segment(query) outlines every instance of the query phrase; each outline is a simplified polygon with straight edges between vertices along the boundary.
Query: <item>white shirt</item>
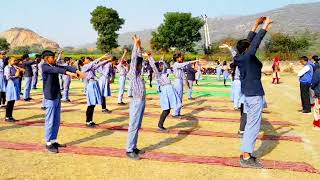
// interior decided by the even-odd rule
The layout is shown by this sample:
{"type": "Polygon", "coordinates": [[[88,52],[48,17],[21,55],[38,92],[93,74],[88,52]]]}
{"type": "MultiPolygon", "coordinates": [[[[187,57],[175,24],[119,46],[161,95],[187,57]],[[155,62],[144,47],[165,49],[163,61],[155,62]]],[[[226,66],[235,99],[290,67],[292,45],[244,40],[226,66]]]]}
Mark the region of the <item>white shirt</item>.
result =
{"type": "Polygon", "coordinates": [[[303,69],[301,69],[298,73],[298,77],[301,77],[302,76],[309,71],[310,71],[310,65],[305,65],[303,69]]]}

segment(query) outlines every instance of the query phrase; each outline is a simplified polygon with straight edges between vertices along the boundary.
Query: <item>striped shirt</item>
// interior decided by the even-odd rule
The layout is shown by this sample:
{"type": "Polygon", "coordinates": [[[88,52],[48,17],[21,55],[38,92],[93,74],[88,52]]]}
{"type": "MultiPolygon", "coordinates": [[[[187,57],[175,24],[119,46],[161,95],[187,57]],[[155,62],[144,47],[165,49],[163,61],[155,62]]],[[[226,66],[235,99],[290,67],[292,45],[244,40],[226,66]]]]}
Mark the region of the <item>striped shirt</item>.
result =
{"type": "Polygon", "coordinates": [[[128,70],[126,66],[122,63],[122,59],[117,66],[117,70],[118,70],[120,76],[126,76],[128,72],[128,70]]]}
{"type": "Polygon", "coordinates": [[[107,78],[111,77],[112,75],[112,64],[113,63],[109,62],[108,63],[101,66],[95,71],[101,74],[101,75],[107,78]]]}
{"type": "Polygon", "coordinates": [[[137,68],[137,58],[142,56],[141,53],[140,49],[138,49],[135,45],[132,52],[132,54],[130,66],[130,70],[128,74],[129,80],[130,86],[131,84],[132,94],[133,98],[145,99],[146,93],[145,83],[142,77],[142,75],[141,71],[138,71],[137,68]]]}
{"type": "Polygon", "coordinates": [[[86,75],[86,78],[85,79],[89,81],[90,80],[96,80],[96,70],[100,67],[106,64],[107,63],[109,62],[107,61],[101,61],[100,63],[100,60],[95,60],[91,62],[90,63],[83,66],[82,69],[82,73],[83,71],[86,75]]]}
{"type": "Polygon", "coordinates": [[[172,67],[173,67],[173,72],[175,75],[176,79],[183,79],[184,77],[184,68],[188,65],[193,63],[197,61],[190,61],[188,62],[180,63],[176,62],[174,63],[172,67]]]}
{"type": "Polygon", "coordinates": [[[18,78],[16,75],[17,69],[16,67],[12,65],[7,65],[9,66],[6,66],[4,70],[4,74],[7,80],[11,80],[10,79],[12,80],[18,78]]]}
{"type": "Polygon", "coordinates": [[[151,57],[149,60],[150,65],[153,70],[154,73],[157,81],[160,86],[164,86],[170,84],[171,84],[171,82],[168,76],[167,70],[165,67],[164,70],[161,72],[159,72],[157,67],[156,67],[154,59],[151,57]]]}

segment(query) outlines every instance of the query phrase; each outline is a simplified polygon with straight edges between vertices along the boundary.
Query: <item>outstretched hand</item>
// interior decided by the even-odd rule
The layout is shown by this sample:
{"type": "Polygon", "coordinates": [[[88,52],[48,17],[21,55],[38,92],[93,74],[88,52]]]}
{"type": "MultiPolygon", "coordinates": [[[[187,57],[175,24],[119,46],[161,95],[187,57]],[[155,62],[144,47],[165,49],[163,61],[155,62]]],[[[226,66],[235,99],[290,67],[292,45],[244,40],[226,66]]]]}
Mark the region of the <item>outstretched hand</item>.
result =
{"type": "Polygon", "coordinates": [[[134,45],[135,43],[136,47],[140,48],[141,46],[141,41],[140,37],[135,34],[133,37],[134,45]]]}

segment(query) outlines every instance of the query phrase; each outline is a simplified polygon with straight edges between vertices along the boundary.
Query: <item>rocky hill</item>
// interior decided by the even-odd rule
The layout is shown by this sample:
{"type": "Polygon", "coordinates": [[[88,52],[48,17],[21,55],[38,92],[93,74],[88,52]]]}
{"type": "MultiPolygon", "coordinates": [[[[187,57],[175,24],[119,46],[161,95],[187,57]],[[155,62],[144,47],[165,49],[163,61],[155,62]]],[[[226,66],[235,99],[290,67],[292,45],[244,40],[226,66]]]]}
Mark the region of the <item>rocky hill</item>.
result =
{"type": "Polygon", "coordinates": [[[6,38],[9,43],[10,43],[11,47],[12,48],[24,46],[36,46],[41,47],[45,49],[54,49],[59,48],[59,45],[55,42],[47,39],[39,35],[33,31],[28,29],[22,28],[13,28],[6,31],[0,33],[0,37],[6,38]]]}

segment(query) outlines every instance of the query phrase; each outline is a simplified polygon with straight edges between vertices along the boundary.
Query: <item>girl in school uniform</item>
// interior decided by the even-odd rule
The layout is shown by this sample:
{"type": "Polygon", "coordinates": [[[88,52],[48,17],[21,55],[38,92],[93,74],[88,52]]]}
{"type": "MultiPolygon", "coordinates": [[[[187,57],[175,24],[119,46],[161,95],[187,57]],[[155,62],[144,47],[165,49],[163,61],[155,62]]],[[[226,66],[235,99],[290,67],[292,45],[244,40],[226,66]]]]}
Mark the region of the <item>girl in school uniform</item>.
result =
{"type": "Polygon", "coordinates": [[[109,113],[111,113],[111,111],[107,109],[106,104],[106,97],[110,97],[111,95],[111,91],[110,86],[111,80],[113,76],[113,65],[115,65],[117,61],[118,60],[114,57],[112,57],[111,62],[106,63],[101,66],[97,69],[97,72],[101,74],[101,75],[98,81],[100,90],[102,97],[102,112],[109,113]]]}
{"type": "Polygon", "coordinates": [[[201,80],[202,80],[202,76],[201,65],[200,63],[197,63],[197,70],[195,80],[196,78],[196,85],[198,85],[198,81],[201,80]]]}
{"type": "Polygon", "coordinates": [[[175,108],[173,109],[181,107],[181,103],[180,99],[169,78],[169,73],[167,72],[167,68],[165,63],[161,61],[160,61],[156,63],[153,58],[151,54],[148,54],[149,60],[150,65],[153,69],[154,74],[158,84],[160,85],[160,104],[163,111],[160,117],[159,124],[158,122],[158,127],[160,131],[164,131],[168,130],[164,127],[164,123],[167,117],[170,113],[170,109],[175,108]]]}
{"type": "Polygon", "coordinates": [[[6,78],[8,81],[6,89],[6,97],[8,102],[7,103],[6,110],[5,121],[10,122],[14,122],[15,120],[13,117],[13,110],[15,102],[15,101],[20,99],[19,79],[22,75],[24,71],[25,70],[17,66],[18,62],[19,63],[17,59],[13,57],[9,59],[9,65],[6,66],[4,70],[4,74],[6,78]]]}
{"type": "Polygon", "coordinates": [[[0,107],[5,107],[6,101],[6,87],[7,81],[4,74],[4,70],[6,65],[7,65],[7,61],[3,58],[5,58],[5,52],[3,51],[1,52],[0,53],[0,107]]]}
{"type": "Polygon", "coordinates": [[[217,80],[220,81],[220,77],[222,73],[222,67],[219,61],[217,59],[216,63],[217,62],[216,68],[216,72],[217,80]]]}
{"type": "Polygon", "coordinates": [[[86,119],[86,123],[87,127],[95,127],[96,124],[94,123],[93,118],[94,109],[97,104],[101,105],[102,103],[102,94],[100,90],[99,84],[97,80],[96,74],[96,70],[100,67],[106,64],[111,61],[111,56],[107,55],[105,55],[97,60],[93,60],[93,59],[89,57],[85,58],[82,69],[82,70],[86,75],[86,79],[88,83],[87,86],[86,90],[87,104],[86,119]],[[101,61],[101,60],[106,58],[110,59],[106,61],[101,61]]]}

